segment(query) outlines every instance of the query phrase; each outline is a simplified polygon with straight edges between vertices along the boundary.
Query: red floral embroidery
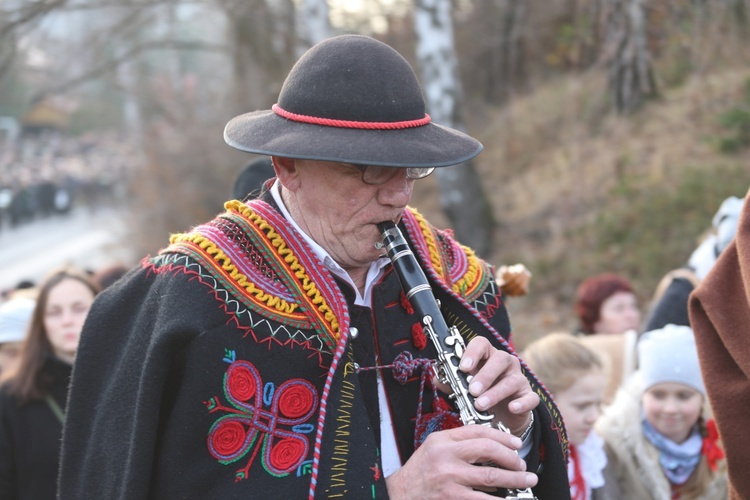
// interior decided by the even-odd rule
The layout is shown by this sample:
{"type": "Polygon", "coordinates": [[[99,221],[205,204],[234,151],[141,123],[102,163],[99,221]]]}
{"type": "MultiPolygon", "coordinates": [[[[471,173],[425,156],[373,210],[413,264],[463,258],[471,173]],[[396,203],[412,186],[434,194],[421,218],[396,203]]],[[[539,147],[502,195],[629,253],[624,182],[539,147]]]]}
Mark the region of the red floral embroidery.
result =
{"type": "Polygon", "coordinates": [[[279,409],[282,414],[289,418],[299,418],[306,414],[315,403],[315,393],[310,391],[305,385],[294,385],[287,388],[279,397],[279,409]]]}
{"type": "Polygon", "coordinates": [[[236,472],[235,481],[248,478],[249,470],[256,456],[260,453],[262,466],[271,474],[280,477],[285,476],[299,467],[307,456],[309,449],[309,439],[305,434],[312,434],[315,426],[308,422],[318,409],[318,396],[315,388],[310,382],[300,379],[288,380],[277,387],[271,383],[263,384],[259,373],[253,364],[243,360],[235,360],[235,351],[227,351],[224,361],[230,364],[224,377],[224,395],[231,406],[223,405],[217,396],[205,402],[210,413],[221,411],[228,413],[214,422],[209,431],[207,442],[209,453],[223,465],[227,465],[240,459],[253,450],[245,466],[236,472]]]}
{"type": "Polygon", "coordinates": [[[236,454],[244,444],[247,434],[243,425],[235,421],[228,421],[217,427],[217,431],[211,436],[211,445],[220,455],[227,456],[236,454]]]}
{"type": "Polygon", "coordinates": [[[282,470],[292,470],[296,468],[300,458],[304,458],[307,450],[303,443],[295,439],[284,439],[277,442],[275,446],[271,449],[270,460],[271,464],[274,468],[282,470]]]}
{"type": "Polygon", "coordinates": [[[709,468],[713,471],[717,471],[718,462],[723,459],[725,455],[719,444],[719,435],[715,420],[712,419],[707,421],[706,426],[706,435],[703,440],[702,453],[706,458],[709,468]]]}
{"type": "Polygon", "coordinates": [[[247,367],[241,366],[237,366],[236,368],[227,374],[228,379],[226,383],[229,393],[238,400],[243,401],[247,401],[255,395],[257,390],[256,384],[252,373],[247,367]]]}

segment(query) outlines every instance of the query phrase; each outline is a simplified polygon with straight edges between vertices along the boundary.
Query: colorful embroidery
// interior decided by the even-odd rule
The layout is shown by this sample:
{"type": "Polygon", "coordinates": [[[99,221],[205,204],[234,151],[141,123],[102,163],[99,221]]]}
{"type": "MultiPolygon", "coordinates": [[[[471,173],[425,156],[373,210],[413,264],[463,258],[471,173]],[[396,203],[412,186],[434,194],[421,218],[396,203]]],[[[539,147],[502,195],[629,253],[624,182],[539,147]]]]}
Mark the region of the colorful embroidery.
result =
{"type": "Polygon", "coordinates": [[[308,381],[301,379],[288,380],[277,387],[272,383],[263,384],[260,374],[252,363],[242,360],[235,360],[235,351],[226,351],[224,361],[230,364],[224,376],[223,388],[225,397],[231,406],[223,405],[217,396],[204,402],[211,414],[220,411],[228,413],[216,420],[209,430],[207,444],[210,454],[224,465],[236,462],[252,450],[252,454],[244,467],[236,471],[235,481],[247,479],[249,470],[257,455],[261,452],[261,462],[266,471],[277,477],[283,477],[303,465],[310,447],[308,435],[315,430],[314,425],[308,422],[318,409],[318,396],[314,386],[308,381]]]}
{"type": "Polygon", "coordinates": [[[189,233],[173,235],[169,246],[159,254],[183,254],[191,257],[212,275],[216,282],[246,307],[273,321],[293,328],[317,331],[327,350],[334,351],[340,332],[340,322],[349,316],[345,301],[332,276],[284,218],[267,203],[257,200],[247,204],[234,200],[225,204],[227,211],[209,223],[198,226],[189,233]]]}
{"type": "Polygon", "coordinates": [[[320,337],[313,332],[269,321],[262,315],[248,308],[241,302],[198,262],[189,256],[178,253],[167,253],[154,257],[144,259],[140,264],[154,274],[181,273],[193,277],[212,290],[215,296],[240,331],[243,331],[245,336],[250,336],[256,342],[275,342],[279,345],[286,345],[293,344],[315,351],[320,366],[326,370],[329,365],[328,350],[320,337]]]}
{"type": "Polygon", "coordinates": [[[423,265],[431,267],[439,277],[449,285],[455,293],[465,298],[468,302],[472,302],[480,296],[490,283],[491,274],[488,265],[478,258],[470,248],[458,244],[453,238],[447,238],[434,228],[414,208],[404,212],[403,222],[408,231],[423,265]]]}

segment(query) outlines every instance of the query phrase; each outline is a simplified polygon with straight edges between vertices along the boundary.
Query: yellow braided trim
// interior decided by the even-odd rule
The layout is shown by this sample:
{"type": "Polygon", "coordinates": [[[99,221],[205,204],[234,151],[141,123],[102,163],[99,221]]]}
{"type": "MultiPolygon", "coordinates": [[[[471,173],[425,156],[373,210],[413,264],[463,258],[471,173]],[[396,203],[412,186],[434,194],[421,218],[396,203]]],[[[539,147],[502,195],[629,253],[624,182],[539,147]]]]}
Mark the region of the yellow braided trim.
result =
{"type": "Polygon", "coordinates": [[[290,248],[287,247],[285,242],[281,236],[261,217],[243,203],[237,200],[232,200],[225,203],[225,208],[230,211],[234,211],[240,213],[254,222],[260,229],[264,231],[274,247],[290,268],[301,283],[303,289],[313,304],[317,307],[319,312],[331,326],[337,337],[339,332],[339,325],[338,320],[315,284],[309,277],[290,248]]]}
{"type": "Polygon", "coordinates": [[[423,216],[415,209],[411,208],[411,210],[424,236],[428,249],[432,264],[439,276],[445,279],[446,276],[443,269],[443,264],[437,244],[431,227],[423,216]]]}
{"type": "MultiPolygon", "coordinates": [[[[478,283],[478,279],[481,275],[483,269],[481,260],[477,258],[475,252],[468,247],[458,244],[462,251],[466,254],[468,267],[466,272],[452,287],[454,291],[462,295],[469,295],[465,293],[478,283]]],[[[432,228],[423,216],[413,208],[412,211],[424,236],[429,250],[431,262],[439,274],[445,279],[446,275],[442,268],[443,264],[436,240],[432,228]]]]}
{"type": "Polygon", "coordinates": [[[250,295],[254,295],[258,301],[265,303],[268,307],[272,308],[282,313],[289,314],[294,313],[298,306],[273,295],[269,294],[258,288],[241,273],[231,261],[229,257],[221,250],[209,239],[197,233],[183,233],[170,236],[170,244],[191,243],[196,245],[213,258],[213,259],[238,285],[246,290],[250,295]]]}

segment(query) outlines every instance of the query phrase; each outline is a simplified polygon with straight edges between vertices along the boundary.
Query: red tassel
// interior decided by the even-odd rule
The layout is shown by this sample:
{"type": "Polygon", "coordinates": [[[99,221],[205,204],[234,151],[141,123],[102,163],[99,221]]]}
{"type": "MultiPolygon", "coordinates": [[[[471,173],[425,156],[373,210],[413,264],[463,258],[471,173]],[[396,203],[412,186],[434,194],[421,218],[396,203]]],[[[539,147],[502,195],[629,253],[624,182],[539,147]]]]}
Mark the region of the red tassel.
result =
{"type": "Polygon", "coordinates": [[[703,440],[702,454],[706,457],[707,463],[710,469],[715,472],[717,470],[718,462],[726,456],[718,443],[719,439],[718,430],[716,426],[715,420],[712,419],[707,421],[706,426],[707,435],[703,440]]]}
{"type": "Polygon", "coordinates": [[[414,345],[417,349],[421,350],[425,348],[427,344],[427,340],[422,326],[420,323],[416,323],[411,327],[411,332],[412,340],[414,345]]]}
{"type": "Polygon", "coordinates": [[[400,294],[400,303],[403,309],[410,315],[414,313],[414,310],[412,306],[406,297],[403,291],[400,294]]]}

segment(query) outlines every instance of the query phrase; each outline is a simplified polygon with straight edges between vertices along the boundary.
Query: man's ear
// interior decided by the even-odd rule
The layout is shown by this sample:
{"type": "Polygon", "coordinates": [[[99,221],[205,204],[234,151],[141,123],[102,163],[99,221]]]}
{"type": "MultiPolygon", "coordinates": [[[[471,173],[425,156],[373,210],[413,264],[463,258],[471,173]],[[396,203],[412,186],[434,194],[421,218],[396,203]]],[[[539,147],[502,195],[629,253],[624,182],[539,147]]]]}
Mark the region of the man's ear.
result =
{"type": "Polygon", "coordinates": [[[283,157],[273,156],[271,159],[277,177],[282,186],[290,191],[294,191],[298,188],[300,183],[299,170],[295,159],[283,157]]]}

